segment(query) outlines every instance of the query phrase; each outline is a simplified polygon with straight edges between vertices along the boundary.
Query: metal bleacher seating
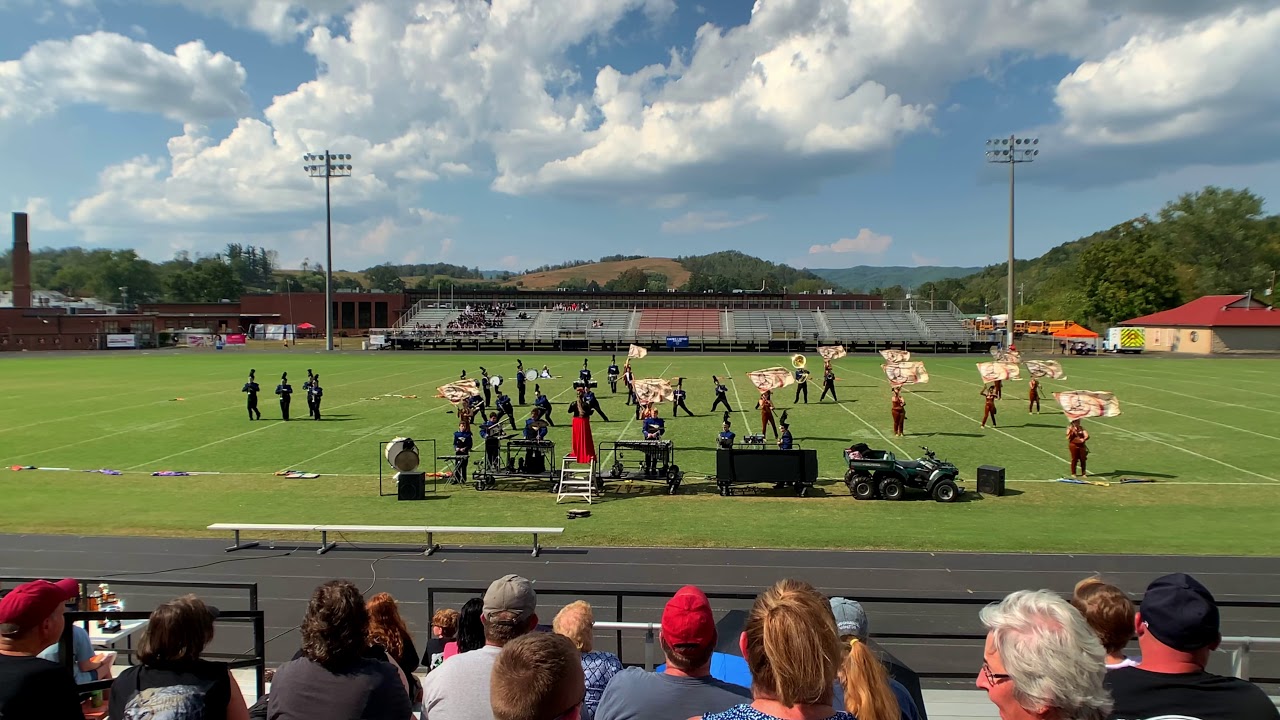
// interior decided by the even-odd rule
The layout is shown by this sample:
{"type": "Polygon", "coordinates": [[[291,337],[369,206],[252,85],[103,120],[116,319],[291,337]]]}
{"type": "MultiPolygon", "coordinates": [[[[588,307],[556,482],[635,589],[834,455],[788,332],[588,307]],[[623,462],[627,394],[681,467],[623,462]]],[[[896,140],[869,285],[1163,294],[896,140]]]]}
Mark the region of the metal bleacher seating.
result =
{"type": "Polygon", "coordinates": [[[420,308],[399,323],[399,327],[406,329],[414,329],[420,324],[426,326],[445,325],[457,317],[459,311],[449,308],[420,308]]]}
{"type": "Polygon", "coordinates": [[[908,312],[883,310],[828,310],[823,312],[835,336],[834,340],[878,342],[890,341],[901,342],[919,342],[929,340],[916,325],[908,312]]]}
{"type": "Polygon", "coordinates": [[[710,338],[719,337],[721,328],[720,311],[713,309],[656,308],[642,310],[636,330],[637,335],[641,338],[667,336],[687,336],[693,338],[710,338]]]}
{"type": "Polygon", "coordinates": [[[964,326],[963,321],[958,315],[949,312],[935,311],[917,311],[917,315],[926,327],[930,340],[937,342],[960,343],[972,341],[975,333],[964,326]]]}
{"type": "Polygon", "coordinates": [[[816,340],[819,336],[819,324],[810,310],[734,310],[733,315],[733,323],[735,338],[740,341],[762,341],[787,339],[816,340]]]}

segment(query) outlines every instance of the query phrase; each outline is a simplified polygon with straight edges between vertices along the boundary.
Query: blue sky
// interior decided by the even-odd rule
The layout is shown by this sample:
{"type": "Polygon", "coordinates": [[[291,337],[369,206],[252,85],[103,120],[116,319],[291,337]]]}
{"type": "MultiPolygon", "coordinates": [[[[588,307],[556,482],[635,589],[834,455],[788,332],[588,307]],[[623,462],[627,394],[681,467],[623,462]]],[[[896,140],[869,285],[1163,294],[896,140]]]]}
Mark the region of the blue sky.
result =
{"type": "Polygon", "coordinates": [[[1280,198],[1280,113],[1280,9],[1269,1],[1107,0],[784,0],[683,2],[679,0],[427,0],[368,3],[345,0],[0,0],[0,142],[7,170],[0,178],[0,197],[31,214],[34,246],[132,247],[158,261],[178,251],[212,254],[231,241],[275,248],[286,266],[324,258],[323,188],[303,172],[301,154],[326,148],[354,155],[352,177],[334,181],[335,266],[354,269],[382,262],[447,262],[508,270],[617,253],[671,256],[734,249],[800,266],[987,264],[1005,257],[1008,171],[984,162],[984,139],[1013,132],[1040,137],[1041,156],[1018,169],[1018,254],[1022,258],[1146,212],[1207,184],[1246,187],[1268,199],[1280,198]]]}

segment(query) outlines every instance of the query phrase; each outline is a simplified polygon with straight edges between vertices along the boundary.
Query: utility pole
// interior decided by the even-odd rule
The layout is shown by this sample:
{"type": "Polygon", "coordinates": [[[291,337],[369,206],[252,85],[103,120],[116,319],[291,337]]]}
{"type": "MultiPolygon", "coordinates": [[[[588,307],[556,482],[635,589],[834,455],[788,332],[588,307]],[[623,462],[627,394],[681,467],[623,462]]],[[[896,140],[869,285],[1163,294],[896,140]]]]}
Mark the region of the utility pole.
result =
{"type": "Polygon", "coordinates": [[[1015,167],[1017,163],[1031,162],[1038,154],[1038,138],[1020,138],[1014,135],[1007,138],[991,139],[986,140],[987,149],[985,154],[988,162],[997,163],[1005,163],[1009,165],[1009,221],[1007,294],[1006,347],[1014,346],[1015,234],[1015,167]]]}
{"type": "Polygon", "coordinates": [[[333,321],[333,301],[332,274],[333,270],[330,184],[332,178],[350,176],[352,168],[350,164],[336,164],[335,161],[351,161],[351,154],[334,154],[326,150],[322,153],[309,153],[304,155],[305,169],[312,178],[325,178],[326,224],[325,304],[326,330],[326,351],[332,351],[334,346],[333,321]]]}

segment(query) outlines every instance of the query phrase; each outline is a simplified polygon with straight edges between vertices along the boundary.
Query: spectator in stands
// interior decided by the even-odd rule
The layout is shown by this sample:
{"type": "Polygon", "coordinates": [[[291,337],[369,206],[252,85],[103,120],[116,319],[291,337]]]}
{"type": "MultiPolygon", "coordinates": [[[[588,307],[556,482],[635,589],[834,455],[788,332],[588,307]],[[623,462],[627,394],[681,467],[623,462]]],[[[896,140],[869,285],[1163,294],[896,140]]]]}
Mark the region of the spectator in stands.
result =
{"type": "Polygon", "coordinates": [[[1111,701],[1103,685],[1105,651],[1083,618],[1066,600],[1047,590],[1014,592],[982,610],[980,617],[988,631],[977,686],[985,690],[998,709],[1001,720],[1104,720],[1111,708],[1111,701]]]}
{"type": "Polygon", "coordinates": [[[537,597],[530,580],[513,574],[495,580],[485,593],[481,615],[486,643],[483,648],[448,659],[437,669],[428,675],[424,687],[423,720],[492,720],[494,716],[490,704],[490,681],[496,659],[506,644],[537,627],[536,603],[537,597]]]}
{"type": "Polygon", "coordinates": [[[301,627],[302,655],[277,668],[268,703],[268,717],[272,720],[310,720],[314,718],[362,718],[368,720],[408,720],[411,712],[410,699],[399,670],[392,662],[368,657],[369,615],[361,592],[349,580],[333,580],[320,585],[313,594],[301,627]]]}
{"type": "MultiPolygon", "coordinates": [[[[72,644],[74,663],[73,672],[76,684],[81,684],[112,679],[112,666],[117,655],[114,651],[99,653],[93,648],[89,634],[82,626],[73,624],[71,628],[72,634],[72,644]]],[[[39,654],[41,658],[61,665],[60,644],[55,642],[39,654]]]]}
{"type": "Polygon", "coordinates": [[[1105,680],[1116,701],[1112,717],[1118,720],[1135,720],[1169,716],[1230,720],[1274,720],[1280,716],[1275,706],[1262,690],[1245,680],[1212,674],[1204,671],[1210,655],[1221,643],[1219,610],[1210,591],[1191,576],[1179,573],[1156,578],[1148,587],[1136,616],[1136,631],[1142,653],[1141,665],[1109,671],[1105,680]]]}
{"type": "Polygon", "coordinates": [[[640,668],[629,668],[618,674],[607,685],[595,713],[595,720],[653,720],[686,718],[699,713],[726,710],[752,697],[749,689],[713,678],[710,670],[717,639],[715,622],[710,605],[704,593],[694,586],[684,586],[667,602],[662,615],[659,641],[666,660],[666,667],[662,673],[648,672],[640,668]]]}
{"type": "Polygon", "coordinates": [[[410,698],[415,704],[421,700],[422,689],[420,682],[414,674],[419,665],[419,657],[407,626],[400,614],[395,599],[388,593],[383,592],[375,595],[368,601],[367,608],[370,622],[369,627],[369,642],[371,646],[380,646],[402,671],[408,684],[410,698]]]}
{"type": "Polygon", "coordinates": [[[458,630],[459,611],[449,608],[445,608],[436,611],[432,619],[431,631],[422,660],[422,665],[427,667],[428,672],[438,666],[444,659],[444,651],[447,643],[456,643],[458,630]]]}
{"type": "Polygon", "coordinates": [[[36,656],[45,648],[59,640],[65,625],[65,604],[79,596],[79,584],[73,579],[64,579],[55,583],[39,580],[21,584],[9,591],[0,602],[0,716],[6,719],[83,720],[78,693],[72,677],[64,668],[36,656]]]}
{"type": "Polygon", "coordinates": [[[141,664],[127,668],[112,684],[108,711],[111,718],[193,717],[247,720],[248,710],[239,686],[231,674],[227,663],[203,660],[200,656],[214,635],[214,622],[220,613],[194,595],[187,595],[159,605],[152,613],[139,643],[138,656],[141,664]]]}
{"type": "Polygon", "coordinates": [[[568,638],[558,634],[530,633],[512,640],[500,652],[493,665],[489,702],[494,720],[578,720],[584,701],[584,673],[580,655],[568,638]]]}
{"type": "Polygon", "coordinates": [[[1102,644],[1106,654],[1106,666],[1108,670],[1137,665],[1140,661],[1124,656],[1124,648],[1134,636],[1135,620],[1135,607],[1132,601],[1122,590],[1094,576],[1081,581],[1075,586],[1071,603],[1083,616],[1102,644]]]}
{"type": "Polygon", "coordinates": [[[614,676],[623,671],[623,665],[617,656],[609,652],[593,650],[594,617],[591,605],[584,601],[576,601],[564,607],[553,619],[553,631],[568,638],[581,655],[581,662],[586,684],[586,693],[580,713],[582,720],[592,720],[604,690],[614,676]]]}
{"type": "Polygon", "coordinates": [[[484,627],[481,618],[484,601],[480,598],[472,598],[463,605],[458,620],[458,630],[456,642],[446,643],[443,655],[444,661],[457,654],[482,649],[485,645],[484,627]]]}
{"type": "Polygon", "coordinates": [[[835,620],[828,601],[810,585],[801,581],[785,579],[776,583],[756,598],[739,642],[752,674],[752,701],[721,712],[707,712],[702,715],[703,720],[765,720],[788,718],[855,720],[851,714],[833,709],[834,688],[842,657],[835,620]]]}
{"type": "Polygon", "coordinates": [[[919,720],[919,711],[908,689],[890,677],[886,668],[869,645],[869,622],[861,603],[836,596],[829,601],[843,648],[849,648],[840,669],[833,706],[855,715],[859,720],[919,720]]]}

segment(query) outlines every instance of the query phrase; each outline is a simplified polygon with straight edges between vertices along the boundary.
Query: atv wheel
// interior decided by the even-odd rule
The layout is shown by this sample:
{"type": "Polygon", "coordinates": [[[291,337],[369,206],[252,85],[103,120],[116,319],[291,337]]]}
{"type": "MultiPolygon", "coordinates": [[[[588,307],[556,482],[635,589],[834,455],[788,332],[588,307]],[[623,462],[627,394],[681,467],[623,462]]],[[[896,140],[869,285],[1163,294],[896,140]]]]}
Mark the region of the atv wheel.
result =
{"type": "Polygon", "coordinates": [[[851,492],[854,498],[858,500],[874,500],[877,496],[877,485],[868,477],[863,476],[857,479],[851,486],[851,492]]]}
{"type": "Polygon", "coordinates": [[[879,488],[881,497],[887,500],[895,501],[903,499],[904,493],[904,488],[902,482],[895,478],[890,478],[882,481],[879,488]]]}
{"type": "Polygon", "coordinates": [[[948,480],[942,481],[935,485],[932,492],[933,499],[938,502],[953,502],[959,497],[959,488],[952,482],[948,480]]]}

